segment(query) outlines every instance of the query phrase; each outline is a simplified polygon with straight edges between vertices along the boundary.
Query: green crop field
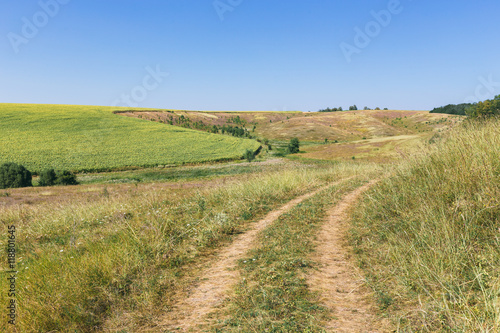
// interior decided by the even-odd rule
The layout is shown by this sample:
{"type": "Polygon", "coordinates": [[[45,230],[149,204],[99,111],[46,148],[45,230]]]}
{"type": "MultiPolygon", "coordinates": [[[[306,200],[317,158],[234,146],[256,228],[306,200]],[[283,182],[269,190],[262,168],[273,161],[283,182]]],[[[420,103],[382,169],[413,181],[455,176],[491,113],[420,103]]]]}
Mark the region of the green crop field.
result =
{"type": "Polygon", "coordinates": [[[36,172],[47,168],[66,169],[76,171],[97,171],[131,167],[140,167],[213,161],[242,157],[246,149],[256,150],[259,146],[256,141],[206,133],[144,120],[124,117],[111,113],[119,108],[85,106],[18,104],[0,104],[0,163],[9,162],[21,163],[30,170],[36,172]]]}

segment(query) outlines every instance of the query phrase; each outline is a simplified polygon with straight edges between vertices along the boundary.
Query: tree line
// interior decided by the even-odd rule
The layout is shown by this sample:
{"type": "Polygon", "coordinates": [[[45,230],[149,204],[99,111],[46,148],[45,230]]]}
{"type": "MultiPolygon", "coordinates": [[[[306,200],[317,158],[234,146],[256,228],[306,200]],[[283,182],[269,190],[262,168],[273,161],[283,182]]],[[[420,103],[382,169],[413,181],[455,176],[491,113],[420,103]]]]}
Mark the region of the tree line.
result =
{"type": "Polygon", "coordinates": [[[468,109],[474,104],[467,103],[463,103],[461,104],[451,104],[444,106],[436,108],[435,108],[429,112],[432,113],[440,113],[444,114],[461,115],[466,115],[467,109],[468,109]]]}
{"type": "MultiPolygon", "coordinates": [[[[329,107],[325,109],[321,109],[317,112],[333,112],[344,111],[342,107],[329,108],[329,107]]],[[[351,111],[359,110],[357,109],[359,108],[355,105],[351,105],[348,110],[351,111]]],[[[365,106],[363,110],[372,110],[370,107],[365,106]]],[[[373,110],[382,110],[378,107],[377,107],[373,110]]],[[[388,108],[384,108],[384,110],[388,110],[388,108]]]]}
{"type": "MultiPolygon", "coordinates": [[[[14,163],[5,163],[0,166],[0,189],[27,187],[33,186],[32,179],[33,174],[22,165],[14,163]]],[[[75,174],[66,170],[56,171],[53,169],[47,169],[39,173],[39,178],[38,185],[41,186],[68,185],[77,185],[78,183],[75,174]]]]}
{"type": "Polygon", "coordinates": [[[472,105],[467,111],[467,115],[473,118],[487,118],[500,115],[500,95],[496,95],[494,99],[490,100],[486,100],[472,105]]]}
{"type": "Polygon", "coordinates": [[[466,115],[472,118],[487,118],[500,115],[500,95],[496,95],[494,99],[490,100],[487,100],[472,104],[470,103],[455,104],[451,104],[441,107],[435,108],[429,113],[440,113],[458,115],[466,115]]]}

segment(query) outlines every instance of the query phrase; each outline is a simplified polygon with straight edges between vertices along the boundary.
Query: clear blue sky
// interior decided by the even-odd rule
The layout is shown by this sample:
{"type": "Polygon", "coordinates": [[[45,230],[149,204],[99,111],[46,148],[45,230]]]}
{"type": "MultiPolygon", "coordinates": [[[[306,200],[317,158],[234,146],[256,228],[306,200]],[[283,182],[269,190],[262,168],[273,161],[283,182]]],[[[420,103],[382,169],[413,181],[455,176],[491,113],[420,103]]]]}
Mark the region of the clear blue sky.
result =
{"type": "Polygon", "coordinates": [[[451,103],[460,103],[469,97],[488,98],[500,93],[500,45],[498,41],[500,4],[498,0],[466,0],[444,1],[418,0],[367,1],[325,0],[297,1],[239,0],[54,0],[30,1],[3,0],[0,5],[0,102],[103,105],[132,104],[144,107],[201,110],[289,110],[316,111],[321,108],[351,105],[423,110],[451,103]],[[341,46],[348,44],[358,49],[347,61],[341,46]],[[393,11],[389,20],[386,15],[377,24],[371,12],[393,11]],[[356,27],[364,31],[368,28],[370,41],[359,37],[355,45],[356,27]],[[154,78],[149,72],[162,71],[154,78]],[[489,84],[480,83],[489,80],[494,82],[489,84]]]}

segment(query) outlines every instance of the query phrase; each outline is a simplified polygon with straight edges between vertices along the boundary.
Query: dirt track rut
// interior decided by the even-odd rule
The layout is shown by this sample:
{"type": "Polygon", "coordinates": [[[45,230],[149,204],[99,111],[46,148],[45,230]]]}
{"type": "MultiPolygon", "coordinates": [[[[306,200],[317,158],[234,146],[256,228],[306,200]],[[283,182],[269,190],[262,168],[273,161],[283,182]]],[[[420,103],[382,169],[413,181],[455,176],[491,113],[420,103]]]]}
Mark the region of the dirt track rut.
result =
{"type": "Polygon", "coordinates": [[[319,292],[321,303],[332,311],[334,318],[326,325],[327,331],[338,332],[362,333],[375,332],[388,332],[387,323],[380,320],[376,314],[377,310],[372,293],[365,284],[361,273],[350,258],[350,253],[346,238],[348,227],[348,211],[356,202],[362,193],[377,182],[373,181],[348,194],[328,212],[327,219],[318,234],[315,254],[312,259],[320,264],[320,269],[311,274],[308,280],[308,284],[313,291],[319,292]]]}
{"type": "Polygon", "coordinates": [[[162,324],[163,328],[174,330],[177,332],[186,332],[197,331],[199,325],[205,323],[208,315],[225,300],[231,289],[239,280],[239,272],[235,269],[237,265],[237,261],[243,257],[253,246],[259,233],[271,223],[277,219],[284,213],[301,202],[313,196],[319,192],[336,184],[331,184],[296,198],[292,200],[280,208],[269,213],[261,220],[251,226],[251,229],[240,235],[227,247],[222,250],[210,267],[200,274],[202,278],[198,284],[190,291],[188,297],[175,304],[173,310],[166,315],[162,324]]]}

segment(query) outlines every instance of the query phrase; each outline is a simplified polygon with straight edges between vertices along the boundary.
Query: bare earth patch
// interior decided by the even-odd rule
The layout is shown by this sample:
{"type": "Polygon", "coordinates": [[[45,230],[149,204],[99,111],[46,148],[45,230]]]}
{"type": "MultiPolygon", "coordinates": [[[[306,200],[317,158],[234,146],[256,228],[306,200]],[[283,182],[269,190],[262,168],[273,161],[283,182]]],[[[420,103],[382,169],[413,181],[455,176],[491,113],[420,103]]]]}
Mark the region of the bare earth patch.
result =
{"type": "Polygon", "coordinates": [[[303,195],[292,200],[280,208],[271,212],[261,220],[251,226],[250,230],[240,235],[227,247],[222,250],[211,264],[200,274],[201,278],[199,283],[192,288],[186,298],[180,300],[174,306],[172,311],[167,314],[161,326],[166,329],[174,330],[178,332],[185,332],[200,331],[199,326],[207,323],[208,315],[221,305],[228,296],[232,287],[239,281],[239,273],[236,269],[238,260],[240,259],[253,247],[259,233],[283,214],[294,206],[332,185],[326,186],[307,194],[303,195]]]}
{"type": "Polygon", "coordinates": [[[348,211],[357,200],[361,194],[377,181],[373,181],[350,193],[338,204],[329,211],[327,220],[318,234],[316,252],[312,259],[321,265],[320,269],[311,274],[308,280],[311,290],[319,292],[321,304],[331,310],[334,317],[326,326],[329,331],[338,332],[390,332],[388,323],[377,316],[377,309],[372,292],[365,284],[361,273],[354,263],[350,259],[350,252],[346,239],[348,227],[348,211]]]}

